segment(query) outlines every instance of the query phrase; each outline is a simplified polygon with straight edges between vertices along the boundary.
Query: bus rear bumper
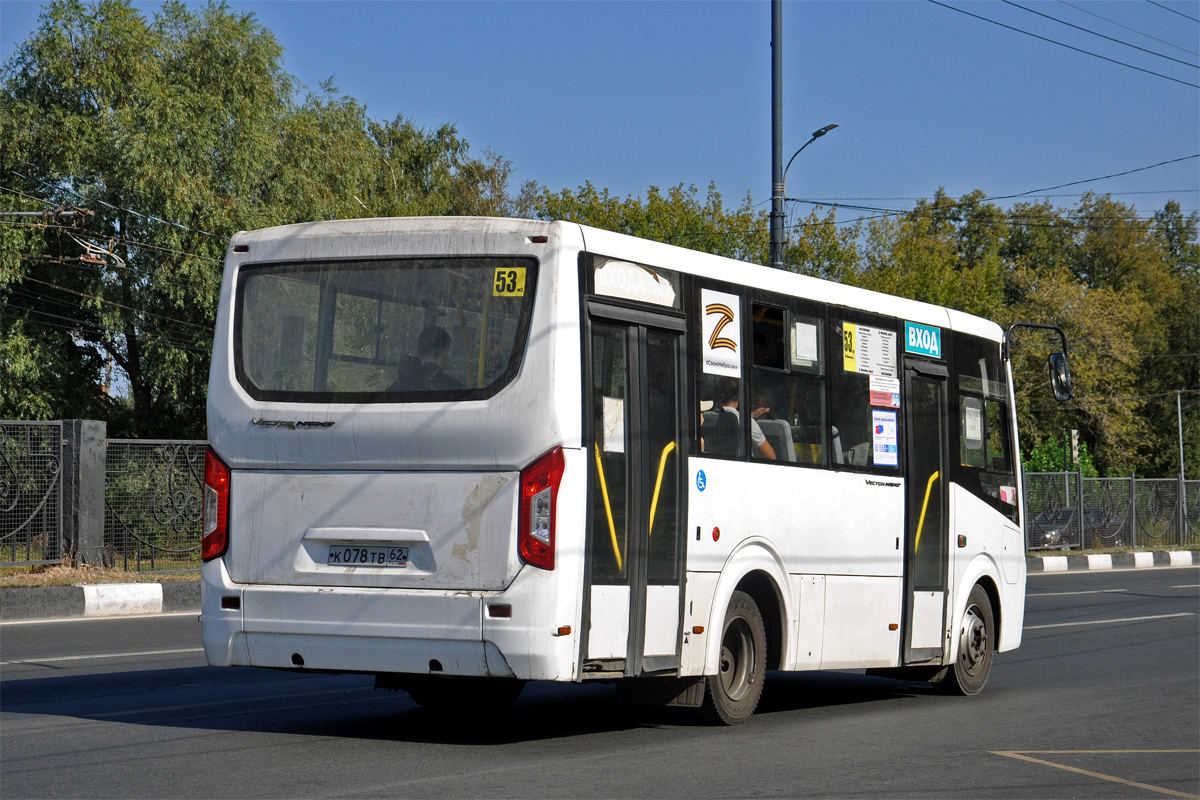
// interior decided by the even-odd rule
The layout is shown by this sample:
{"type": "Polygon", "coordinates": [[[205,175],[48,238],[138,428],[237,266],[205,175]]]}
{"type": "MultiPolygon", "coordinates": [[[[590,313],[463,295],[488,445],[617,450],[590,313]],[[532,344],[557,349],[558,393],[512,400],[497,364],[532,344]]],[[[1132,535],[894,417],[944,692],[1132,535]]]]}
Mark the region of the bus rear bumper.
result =
{"type": "Polygon", "coordinates": [[[505,593],[427,590],[259,585],[243,585],[232,582],[221,558],[202,566],[202,628],[206,659],[211,666],[249,666],[341,672],[431,674],[454,676],[535,679],[555,679],[562,665],[550,664],[531,637],[506,635],[494,630],[484,639],[484,602],[513,602],[505,593]]]}

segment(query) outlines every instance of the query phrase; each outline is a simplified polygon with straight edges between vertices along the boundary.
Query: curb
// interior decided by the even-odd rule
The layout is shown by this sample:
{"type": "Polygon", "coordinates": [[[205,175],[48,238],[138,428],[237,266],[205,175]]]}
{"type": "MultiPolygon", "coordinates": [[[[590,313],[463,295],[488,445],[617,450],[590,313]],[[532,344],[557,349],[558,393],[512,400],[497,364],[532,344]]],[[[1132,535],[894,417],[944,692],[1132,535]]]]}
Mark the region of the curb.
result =
{"type": "Polygon", "coordinates": [[[1028,574],[1041,573],[1126,569],[1138,569],[1160,567],[1188,566],[1200,564],[1200,554],[1195,551],[1178,551],[1128,552],[1128,553],[1030,557],[1026,557],[1028,574]]]}
{"type": "Polygon", "coordinates": [[[200,580],[157,583],[92,584],[43,587],[13,587],[0,589],[0,621],[81,617],[91,618],[193,611],[200,611],[200,580]]]}

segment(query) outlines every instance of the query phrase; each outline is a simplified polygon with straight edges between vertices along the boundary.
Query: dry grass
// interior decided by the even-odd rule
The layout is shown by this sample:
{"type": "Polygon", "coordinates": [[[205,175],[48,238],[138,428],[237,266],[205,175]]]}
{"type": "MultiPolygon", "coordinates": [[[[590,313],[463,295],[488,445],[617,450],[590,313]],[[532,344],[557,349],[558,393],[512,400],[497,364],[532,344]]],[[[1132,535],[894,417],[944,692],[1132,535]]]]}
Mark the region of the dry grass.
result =
{"type": "Polygon", "coordinates": [[[34,587],[87,584],[180,581],[199,580],[199,571],[177,572],[138,572],[109,568],[63,564],[55,566],[0,567],[0,588],[19,587],[34,587]]]}

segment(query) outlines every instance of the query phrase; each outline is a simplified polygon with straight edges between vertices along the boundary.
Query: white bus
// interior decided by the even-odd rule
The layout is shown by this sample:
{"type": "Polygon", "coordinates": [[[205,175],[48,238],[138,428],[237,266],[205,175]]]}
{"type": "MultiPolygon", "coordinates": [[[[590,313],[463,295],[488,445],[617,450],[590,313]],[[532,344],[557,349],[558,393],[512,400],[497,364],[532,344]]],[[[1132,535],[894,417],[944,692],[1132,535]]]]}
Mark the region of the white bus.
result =
{"type": "MultiPolygon", "coordinates": [[[[738,724],[758,705],[766,670],[877,669],[933,681],[963,695],[983,689],[994,654],[1021,642],[1026,572],[1012,379],[999,326],[964,313],[569,223],[475,218],[404,218],[320,222],[238,233],[228,248],[210,372],[202,578],[204,647],[209,664],[375,675],[379,688],[403,689],[424,706],[500,705],[516,699],[525,681],[613,681],[632,696],[694,707],[713,721],[738,724]]],[[[1054,378],[1068,379],[1063,352],[1054,378]]]]}

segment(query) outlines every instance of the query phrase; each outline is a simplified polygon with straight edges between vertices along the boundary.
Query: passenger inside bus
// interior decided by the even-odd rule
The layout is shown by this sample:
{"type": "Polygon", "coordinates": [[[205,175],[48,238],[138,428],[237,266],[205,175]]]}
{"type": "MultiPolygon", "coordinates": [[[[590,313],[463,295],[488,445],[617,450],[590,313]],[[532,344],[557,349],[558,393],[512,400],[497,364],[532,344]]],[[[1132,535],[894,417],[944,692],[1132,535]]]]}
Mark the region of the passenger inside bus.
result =
{"type": "MultiPolygon", "coordinates": [[[[712,439],[723,440],[727,436],[726,431],[738,429],[739,384],[737,380],[732,378],[723,378],[715,382],[715,413],[712,418],[714,429],[712,439]]],[[[750,425],[751,433],[752,457],[775,460],[776,453],[766,438],[755,417],[765,415],[770,410],[764,407],[755,409],[751,414],[750,425]]],[[[712,452],[729,453],[736,453],[736,447],[731,446],[727,449],[714,447],[712,452]]],[[[710,418],[706,413],[706,421],[710,418]]]]}
{"type": "Polygon", "coordinates": [[[449,357],[451,338],[447,332],[436,324],[425,328],[418,337],[415,355],[406,356],[401,361],[399,375],[396,381],[389,387],[388,391],[452,390],[465,388],[462,383],[444,371],[449,357]]]}

